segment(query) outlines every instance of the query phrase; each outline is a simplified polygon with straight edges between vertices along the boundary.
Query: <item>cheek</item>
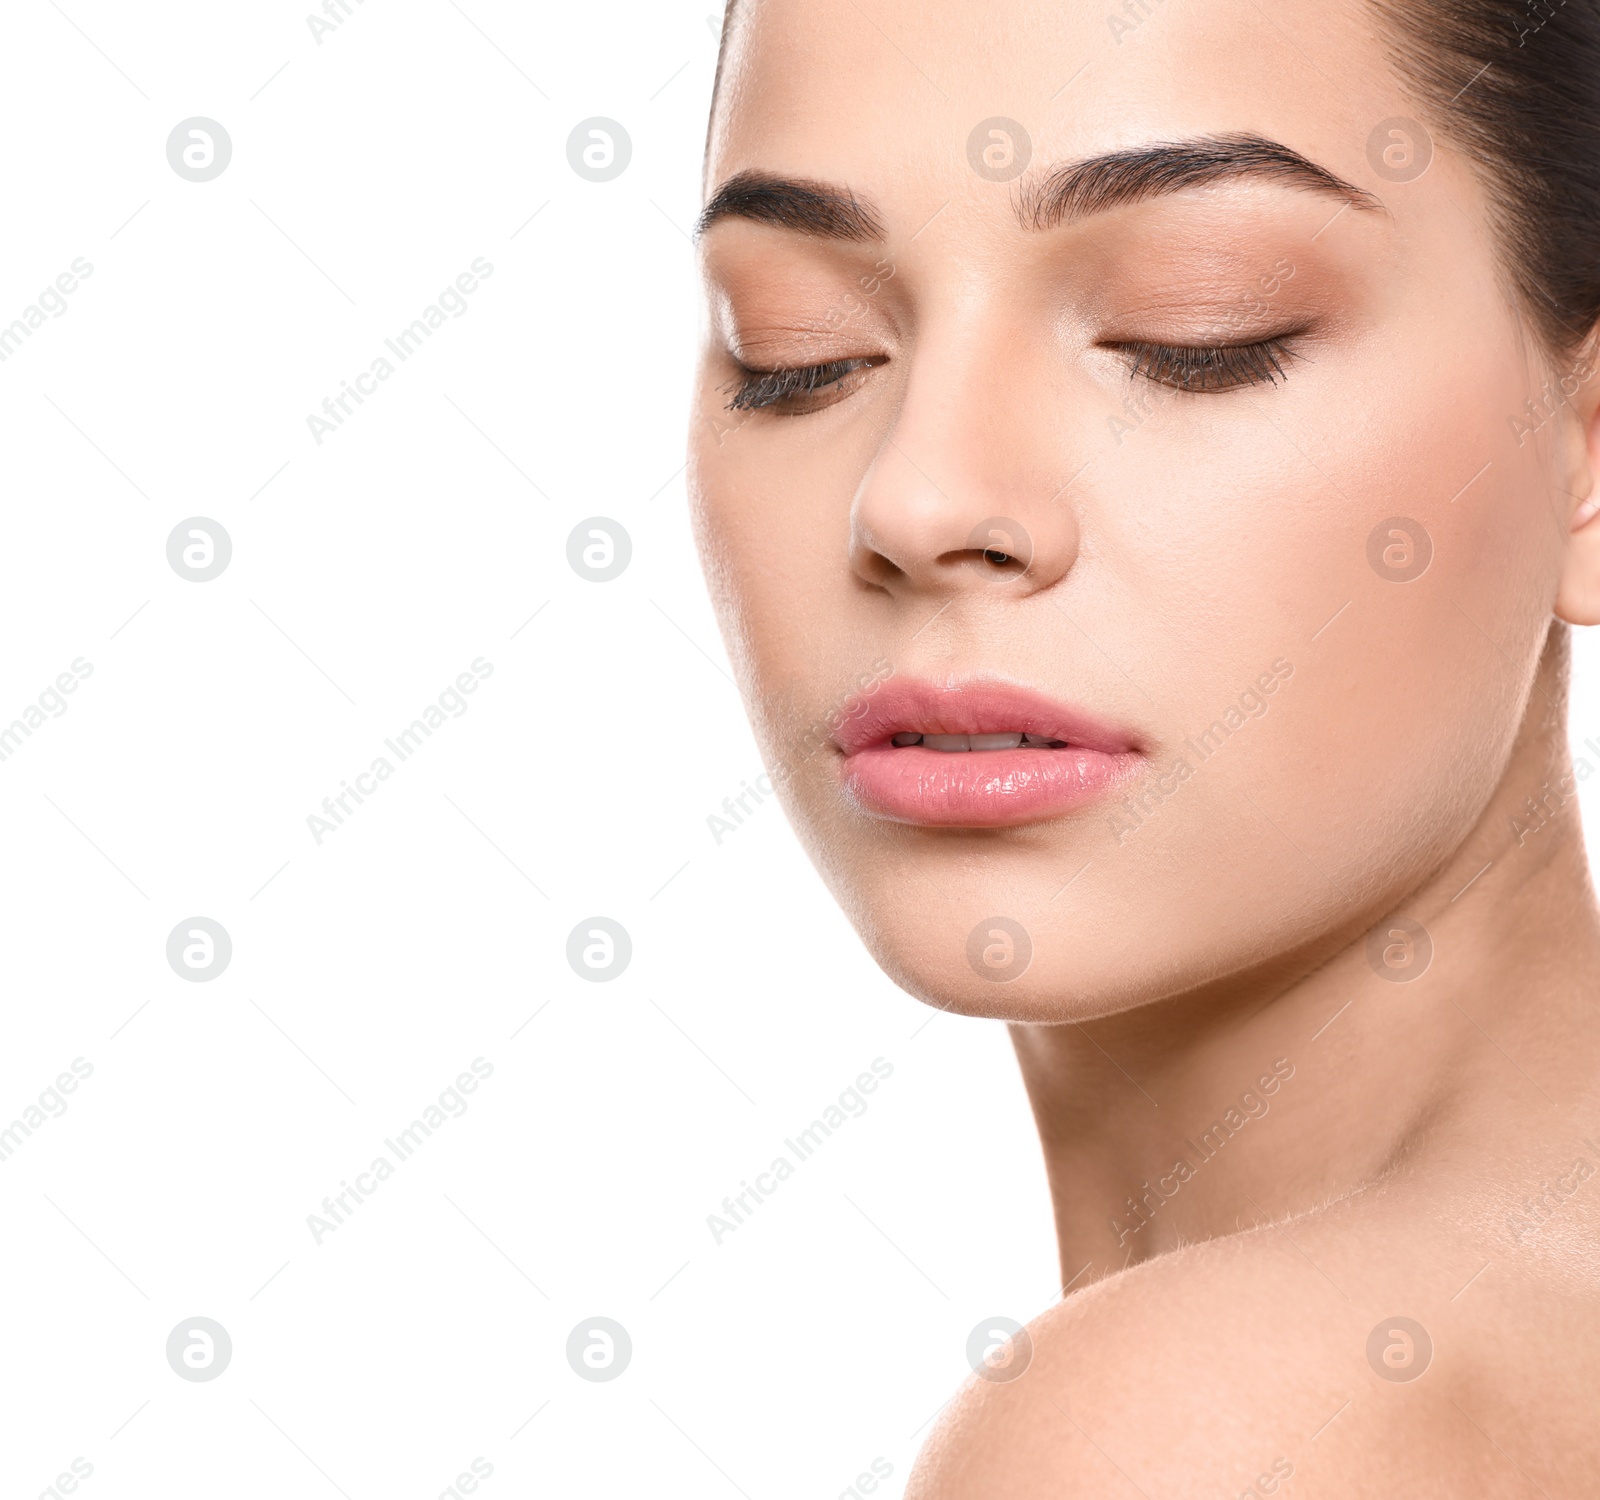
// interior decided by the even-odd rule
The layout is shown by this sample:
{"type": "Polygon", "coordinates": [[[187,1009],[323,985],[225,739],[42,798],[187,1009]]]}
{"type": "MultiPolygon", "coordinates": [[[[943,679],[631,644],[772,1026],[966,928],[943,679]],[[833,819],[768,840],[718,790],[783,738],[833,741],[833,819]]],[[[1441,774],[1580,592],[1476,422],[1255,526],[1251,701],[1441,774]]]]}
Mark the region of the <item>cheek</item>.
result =
{"type": "Polygon", "coordinates": [[[1318,641],[1328,660],[1330,685],[1341,677],[1357,691],[1346,709],[1319,697],[1325,729],[1352,714],[1397,788],[1409,785],[1415,813],[1440,821],[1463,816],[1462,800],[1481,807],[1505,765],[1551,617],[1560,545],[1539,447],[1515,443],[1508,420],[1523,387],[1503,374],[1467,368],[1454,381],[1418,382],[1414,400],[1400,393],[1364,415],[1380,438],[1333,474],[1349,498],[1349,529],[1326,540],[1348,552],[1349,607],[1318,641]]]}
{"type": "Polygon", "coordinates": [[[811,417],[777,418],[729,412],[713,378],[703,376],[690,441],[689,494],[700,555],[747,706],[766,751],[779,752],[814,719],[854,691],[881,652],[849,608],[850,502],[868,461],[859,429],[830,421],[829,411],[811,417]]]}
{"type": "Polygon", "coordinates": [[[1532,445],[1516,446],[1508,421],[1522,387],[1487,367],[1445,382],[1418,377],[1384,392],[1340,392],[1336,417],[1286,399],[1267,421],[1241,426],[1205,454],[1151,453],[1142,484],[1152,494],[1163,476],[1194,474],[1177,505],[1157,507],[1159,533],[1186,538],[1181,547],[1160,551],[1131,536],[1114,567],[1132,582],[1125,661],[1145,660],[1147,677],[1177,740],[1212,725],[1259,673],[1286,659],[1294,672],[1206,769],[1170,835],[1188,862],[1200,861],[1249,796],[1272,837],[1305,853],[1285,864],[1283,892],[1311,900],[1425,867],[1470,830],[1506,767],[1549,620],[1558,552],[1539,455],[1532,445]],[[1171,649],[1151,655],[1150,624],[1171,649]]]}

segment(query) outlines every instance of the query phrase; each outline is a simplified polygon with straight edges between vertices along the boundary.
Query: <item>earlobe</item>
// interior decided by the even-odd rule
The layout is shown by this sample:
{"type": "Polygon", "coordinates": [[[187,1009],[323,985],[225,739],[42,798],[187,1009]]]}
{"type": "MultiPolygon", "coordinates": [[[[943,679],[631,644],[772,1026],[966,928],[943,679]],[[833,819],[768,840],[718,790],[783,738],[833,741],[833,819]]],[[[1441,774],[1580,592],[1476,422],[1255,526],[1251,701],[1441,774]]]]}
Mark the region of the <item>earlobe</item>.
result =
{"type": "MultiPolygon", "coordinates": [[[[1574,488],[1565,494],[1571,505],[1569,531],[1554,608],[1556,616],[1570,624],[1589,625],[1600,623],[1600,404],[1591,393],[1577,405],[1582,424],[1582,452],[1572,477],[1574,488]]],[[[1595,374],[1595,357],[1592,352],[1578,366],[1588,374],[1595,374]]]]}
{"type": "Polygon", "coordinates": [[[1573,515],[1572,529],[1562,562],[1560,579],[1554,605],[1554,614],[1562,620],[1573,625],[1600,625],[1600,497],[1592,497],[1580,503],[1573,515]]]}

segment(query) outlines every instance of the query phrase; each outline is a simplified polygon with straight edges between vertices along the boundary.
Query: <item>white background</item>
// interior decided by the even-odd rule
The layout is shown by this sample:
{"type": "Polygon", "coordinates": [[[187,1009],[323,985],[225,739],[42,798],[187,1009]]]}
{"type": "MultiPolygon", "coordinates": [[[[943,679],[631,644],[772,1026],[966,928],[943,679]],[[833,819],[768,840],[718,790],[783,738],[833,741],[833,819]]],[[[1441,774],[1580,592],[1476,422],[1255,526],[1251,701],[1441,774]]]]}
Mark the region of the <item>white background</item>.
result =
{"type": "MultiPolygon", "coordinates": [[[[770,801],[718,846],[706,821],[760,769],[701,585],[684,509],[683,434],[698,312],[689,243],[717,40],[708,0],[531,8],[497,0],[367,0],[318,44],[297,6],[21,0],[6,9],[4,324],[81,256],[94,271],[0,368],[6,530],[0,554],[0,725],[18,715],[80,656],[94,672],[0,767],[5,929],[0,1127],[81,1056],[94,1073],[0,1165],[4,1231],[4,1491],[39,1496],[80,1457],[88,1495],[435,1497],[478,1457],[494,1466],[480,1494],[838,1496],[880,1458],[897,1495],[928,1421],[964,1377],[967,1332],[995,1314],[1028,1319],[1059,1286],[1040,1157],[1003,1028],[927,1012],[871,966],[770,801]],[[894,1072],[855,1117],[720,1246],[706,1219],[878,1057],[894,1072]],[[305,422],[479,256],[494,271],[420,351],[319,446],[305,422]],[[319,846],[306,821],[478,657],[494,667],[467,704],[319,846]],[[320,1245],[306,1220],[478,1056],[493,1076],[320,1245]],[[628,929],[634,959],[613,983],[586,983],[565,960],[568,932],[596,914],[628,929]],[[578,1379],[564,1353],[573,1326],[599,1314],[629,1330],[633,1362],[611,1383],[578,1379]],[[179,1380],[164,1356],[169,1330],[198,1315],[229,1330],[233,1360],[212,1383],[179,1380]],[[634,157],[614,182],[588,183],[567,165],[567,134],[591,115],[622,122],[634,157]],[[190,984],[166,963],[167,934],[195,914],[221,922],[234,946],[225,974],[190,984]],[[595,585],[568,566],[567,534],[592,515],[620,521],[634,545],[626,573],[595,585]],[[191,115],[222,123],[234,158],[214,181],[186,182],[167,164],[167,135],[191,115]],[[220,578],[196,585],[167,564],[167,534],[195,515],[226,528],[234,555],[220,578]]],[[[1583,640],[1573,738],[1600,737],[1600,663],[1583,640]]]]}

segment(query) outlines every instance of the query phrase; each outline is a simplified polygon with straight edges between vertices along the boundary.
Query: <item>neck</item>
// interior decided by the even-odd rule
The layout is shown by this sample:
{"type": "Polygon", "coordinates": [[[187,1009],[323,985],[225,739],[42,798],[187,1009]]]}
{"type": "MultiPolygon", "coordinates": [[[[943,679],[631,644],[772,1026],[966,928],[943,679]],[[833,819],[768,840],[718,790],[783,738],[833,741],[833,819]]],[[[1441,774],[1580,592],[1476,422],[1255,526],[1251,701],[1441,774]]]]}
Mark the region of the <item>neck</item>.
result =
{"type": "MultiPolygon", "coordinates": [[[[1063,1285],[1073,1290],[1166,1250],[1283,1218],[1363,1189],[1403,1164],[1475,1139],[1503,1141],[1508,1130],[1592,1127],[1570,1111],[1592,1075],[1596,1048],[1588,1041],[1600,932],[1577,813],[1576,780],[1564,737],[1565,654],[1555,642],[1541,661],[1530,707],[1503,777],[1475,825],[1437,869],[1382,909],[1365,909],[1324,939],[1248,974],[1095,1021],[1011,1027],[1012,1036],[1041,1135],[1060,1244],[1063,1285]]],[[[1600,747],[1585,756],[1600,770],[1600,747]]]]}

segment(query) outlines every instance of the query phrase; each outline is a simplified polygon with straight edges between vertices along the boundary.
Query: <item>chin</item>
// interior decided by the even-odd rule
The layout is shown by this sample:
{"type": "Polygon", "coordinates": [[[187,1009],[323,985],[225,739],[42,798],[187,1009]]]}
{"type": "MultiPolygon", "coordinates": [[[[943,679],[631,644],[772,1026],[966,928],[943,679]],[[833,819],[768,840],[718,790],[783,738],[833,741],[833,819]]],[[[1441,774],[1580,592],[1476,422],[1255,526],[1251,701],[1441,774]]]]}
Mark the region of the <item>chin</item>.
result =
{"type": "Polygon", "coordinates": [[[1097,951],[1083,925],[1069,910],[1044,915],[1061,881],[1017,879],[1003,882],[1014,899],[997,898],[994,871],[973,871],[965,878],[927,868],[909,872],[905,860],[888,861],[891,872],[842,869],[836,857],[817,861],[826,881],[875,962],[900,989],[935,1009],[969,1017],[1021,1022],[1052,1023],[1087,1020],[1162,998],[1161,991],[1119,943],[1109,952],[1097,951]]]}

